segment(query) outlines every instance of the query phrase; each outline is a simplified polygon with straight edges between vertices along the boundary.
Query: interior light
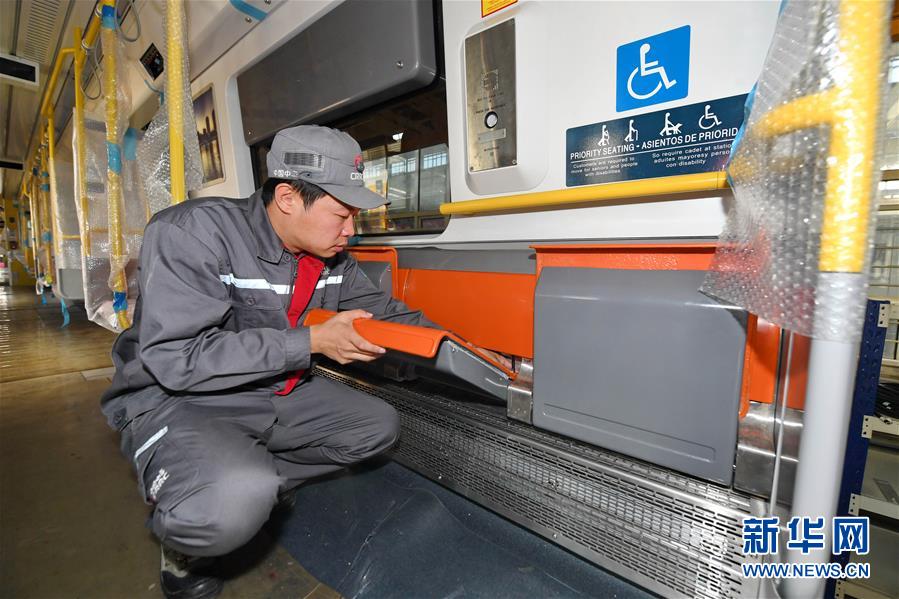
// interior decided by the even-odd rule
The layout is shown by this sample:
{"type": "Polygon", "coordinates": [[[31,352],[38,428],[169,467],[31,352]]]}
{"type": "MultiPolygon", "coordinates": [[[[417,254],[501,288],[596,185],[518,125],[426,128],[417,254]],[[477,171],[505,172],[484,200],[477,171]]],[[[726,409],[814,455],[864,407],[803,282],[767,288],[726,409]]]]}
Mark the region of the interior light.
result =
{"type": "Polygon", "coordinates": [[[404,133],[403,132],[400,132],[393,134],[392,137],[394,141],[401,141],[403,137],[404,133]]]}

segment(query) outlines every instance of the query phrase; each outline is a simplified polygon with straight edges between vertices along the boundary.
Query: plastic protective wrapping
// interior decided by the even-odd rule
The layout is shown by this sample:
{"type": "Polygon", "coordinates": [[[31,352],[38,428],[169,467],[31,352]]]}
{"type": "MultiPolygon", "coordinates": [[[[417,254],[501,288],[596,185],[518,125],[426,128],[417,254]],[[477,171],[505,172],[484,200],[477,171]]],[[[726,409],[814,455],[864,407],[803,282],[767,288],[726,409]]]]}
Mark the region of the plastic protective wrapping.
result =
{"type": "MultiPolygon", "coordinates": [[[[168,108],[165,101],[150,124],[138,149],[138,163],[151,215],[171,205],[171,154],[169,148],[169,121],[168,108]]],[[[181,18],[183,26],[178,34],[182,49],[182,83],[181,88],[182,124],[184,151],[185,190],[199,189],[203,183],[203,175],[198,138],[190,93],[189,72],[186,38],[186,19],[181,18]]],[[[164,49],[165,57],[169,56],[166,45],[164,49]]],[[[169,17],[166,9],[166,23],[169,17]]],[[[162,96],[167,96],[167,88],[162,96]]]]}
{"type": "Polygon", "coordinates": [[[867,278],[873,244],[874,205],[866,199],[873,196],[879,173],[877,129],[884,123],[879,98],[884,86],[882,52],[886,45],[885,24],[850,11],[867,11],[874,2],[795,2],[785,3],[759,80],[747,103],[748,117],[726,169],[735,195],[713,264],[701,290],[740,306],[788,330],[821,339],[842,340],[859,338],[864,315],[867,278]]]}
{"type": "MultiPolygon", "coordinates": [[[[85,308],[90,320],[113,331],[121,331],[114,308],[114,298],[110,283],[112,272],[110,265],[111,246],[108,226],[106,129],[103,121],[86,116],[84,145],[85,153],[85,170],[86,207],[75,201],[81,239],[86,242],[81,257],[85,308]]],[[[133,298],[137,298],[138,284],[136,277],[136,264],[147,216],[147,206],[137,174],[136,155],[127,144],[123,144],[122,160],[123,238],[126,259],[123,264],[127,282],[128,311],[129,321],[133,310],[133,298]]],[[[73,146],[77,162],[78,143],[76,126],[73,137],[73,146]]],[[[140,134],[131,128],[126,134],[136,143],[140,134]]],[[[77,198],[80,174],[76,171],[73,187],[77,198]]]]}
{"type": "Polygon", "coordinates": [[[74,170],[71,149],[65,144],[57,144],[55,150],[56,154],[49,163],[51,199],[55,216],[53,235],[57,269],[81,269],[81,242],[79,237],[78,216],[75,204],[74,170]]]}

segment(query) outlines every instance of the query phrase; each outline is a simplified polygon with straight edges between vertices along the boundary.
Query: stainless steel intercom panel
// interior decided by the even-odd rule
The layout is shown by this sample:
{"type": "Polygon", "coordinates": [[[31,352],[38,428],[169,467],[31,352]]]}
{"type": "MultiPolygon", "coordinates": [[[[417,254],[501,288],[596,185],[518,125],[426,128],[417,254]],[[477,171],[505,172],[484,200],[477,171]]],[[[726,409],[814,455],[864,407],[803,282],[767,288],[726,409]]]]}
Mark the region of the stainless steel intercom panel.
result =
{"type": "Polygon", "coordinates": [[[465,41],[466,118],[467,128],[467,163],[470,173],[517,165],[517,158],[515,20],[511,19],[469,37],[465,41]]]}

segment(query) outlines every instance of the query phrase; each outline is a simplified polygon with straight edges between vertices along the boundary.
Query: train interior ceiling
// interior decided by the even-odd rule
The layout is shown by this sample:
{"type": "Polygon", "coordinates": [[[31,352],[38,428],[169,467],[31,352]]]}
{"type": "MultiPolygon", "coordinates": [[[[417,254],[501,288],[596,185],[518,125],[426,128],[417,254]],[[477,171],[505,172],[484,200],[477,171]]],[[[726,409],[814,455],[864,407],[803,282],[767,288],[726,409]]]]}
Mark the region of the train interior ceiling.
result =
{"type": "MultiPolygon", "coordinates": [[[[275,133],[304,124],[344,130],[360,144],[353,175],[384,204],[356,214],[347,250],[369,285],[425,314],[437,328],[357,320],[355,331],[389,350],[379,361],[343,365],[321,356],[310,376],[387,402],[399,415],[402,433],[390,452],[299,486],[293,509],[275,510],[256,536],[216,564],[226,597],[692,597],[711,598],[899,597],[899,152],[899,2],[880,0],[697,2],[491,0],[6,0],[0,3],[0,597],[159,597],[159,548],[146,493],[99,407],[115,371],[110,354],[114,340],[137,319],[143,229],[156,213],[194,198],[248,198],[266,182],[275,133]],[[830,565],[841,576],[748,575],[746,567],[770,563],[830,565]],[[838,519],[864,518],[866,549],[836,551],[838,519]],[[826,520],[817,551],[799,547],[794,519],[826,520]],[[773,544],[762,552],[753,528],[775,520],[773,544]]],[[[326,323],[334,314],[312,309],[298,327],[326,323]]],[[[224,287],[241,274],[223,272],[224,287]]]]}

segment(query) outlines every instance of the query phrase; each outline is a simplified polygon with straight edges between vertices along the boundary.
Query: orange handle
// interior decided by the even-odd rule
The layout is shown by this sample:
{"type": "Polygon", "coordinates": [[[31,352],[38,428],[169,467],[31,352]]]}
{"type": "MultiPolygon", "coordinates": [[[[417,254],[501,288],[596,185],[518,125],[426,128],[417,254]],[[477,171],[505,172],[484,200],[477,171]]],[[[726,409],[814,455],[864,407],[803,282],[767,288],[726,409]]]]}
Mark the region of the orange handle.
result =
{"type": "MultiPolygon", "coordinates": [[[[484,354],[479,349],[448,331],[371,319],[358,319],[353,322],[354,329],[366,340],[381,347],[427,358],[434,358],[443,339],[451,339],[464,346],[483,360],[500,369],[511,379],[515,378],[515,373],[484,354]]],[[[322,324],[337,314],[337,312],[320,309],[311,309],[302,324],[307,327],[322,324]]]]}

